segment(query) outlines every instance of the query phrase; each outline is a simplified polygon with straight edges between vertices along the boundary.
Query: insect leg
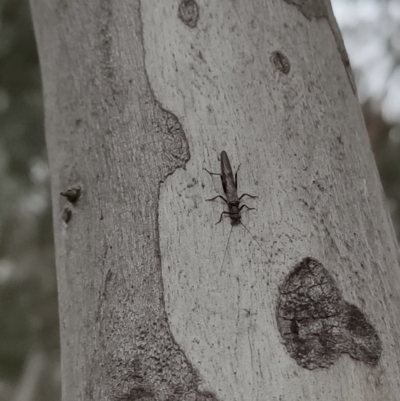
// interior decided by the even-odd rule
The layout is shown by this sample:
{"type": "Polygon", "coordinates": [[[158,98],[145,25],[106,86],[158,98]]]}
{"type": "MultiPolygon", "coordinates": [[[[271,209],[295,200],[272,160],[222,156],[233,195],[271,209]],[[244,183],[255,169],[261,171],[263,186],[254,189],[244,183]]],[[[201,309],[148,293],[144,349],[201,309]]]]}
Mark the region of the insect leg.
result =
{"type": "Polygon", "coordinates": [[[222,212],[219,220],[216,224],[215,222],[215,225],[219,224],[222,220],[223,215],[225,214],[229,215],[232,213],[228,212],[224,211],[225,212],[222,212]]]}
{"type": "Polygon", "coordinates": [[[217,173],[211,172],[205,168],[203,169],[206,171],[211,175],[214,175],[223,176],[219,173],[217,173]]]}
{"type": "Polygon", "coordinates": [[[251,208],[244,204],[239,208],[239,211],[243,209],[245,207],[249,210],[255,210],[255,208],[251,208]]]}
{"type": "Polygon", "coordinates": [[[258,198],[258,196],[255,196],[245,193],[241,195],[239,199],[240,200],[245,196],[247,196],[254,199],[254,198],[258,198]]]}
{"type": "Polygon", "coordinates": [[[218,198],[220,198],[226,202],[227,203],[228,203],[226,199],[220,195],[219,195],[215,196],[216,197],[210,199],[206,199],[206,201],[213,201],[218,198]]]}

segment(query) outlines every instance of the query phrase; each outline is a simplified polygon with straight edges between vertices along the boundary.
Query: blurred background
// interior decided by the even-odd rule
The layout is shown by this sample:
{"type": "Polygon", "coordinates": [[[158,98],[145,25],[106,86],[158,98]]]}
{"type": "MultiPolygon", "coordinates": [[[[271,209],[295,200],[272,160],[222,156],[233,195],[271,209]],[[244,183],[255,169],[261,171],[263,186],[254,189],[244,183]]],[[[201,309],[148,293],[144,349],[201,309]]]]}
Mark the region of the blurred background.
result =
{"type": "MultiPolygon", "coordinates": [[[[59,339],[58,312],[48,170],[44,137],[42,97],[39,66],[28,0],[0,0],[0,401],[60,401],[59,339]]],[[[334,11],[341,29],[356,79],[366,124],[398,238],[400,238],[400,0],[333,0],[334,11]]]]}

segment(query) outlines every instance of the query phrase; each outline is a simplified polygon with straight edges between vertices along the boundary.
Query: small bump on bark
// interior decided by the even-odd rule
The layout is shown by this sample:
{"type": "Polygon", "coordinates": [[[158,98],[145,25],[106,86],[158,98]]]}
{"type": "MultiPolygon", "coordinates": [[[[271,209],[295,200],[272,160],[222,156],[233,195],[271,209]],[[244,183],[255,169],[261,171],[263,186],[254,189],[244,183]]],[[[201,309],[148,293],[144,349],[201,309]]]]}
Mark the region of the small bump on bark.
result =
{"type": "Polygon", "coordinates": [[[72,212],[70,208],[66,207],[63,211],[62,216],[63,221],[67,224],[69,223],[72,217],[72,212]]]}
{"type": "Polygon", "coordinates": [[[67,189],[67,191],[61,192],[60,195],[66,197],[67,199],[70,203],[74,203],[77,202],[81,195],[81,188],[78,186],[77,186],[67,189]]]}
{"type": "Polygon", "coordinates": [[[178,12],[178,16],[179,18],[183,23],[191,28],[195,28],[197,26],[197,22],[199,17],[199,8],[195,0],[182,0],[179,6],[178,12]]]}
{"type": "Polygon", "coordinates": [[[287,57],[282,53],[278,51],[276,51],[272,53],[271,57],[271,61],[275,68],[283,73],[287,75],[290,71],[290,63],[287,57]]]}

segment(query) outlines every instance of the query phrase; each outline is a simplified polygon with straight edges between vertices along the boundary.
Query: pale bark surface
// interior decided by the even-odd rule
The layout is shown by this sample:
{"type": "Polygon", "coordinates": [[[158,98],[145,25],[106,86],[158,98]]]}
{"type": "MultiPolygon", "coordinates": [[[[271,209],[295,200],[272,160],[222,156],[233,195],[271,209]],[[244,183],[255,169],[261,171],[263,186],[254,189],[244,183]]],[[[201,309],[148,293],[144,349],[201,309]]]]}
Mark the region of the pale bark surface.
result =
{"type": "MultiPolygon", "coordinates": [[[[60,306],[63,382],[63,400],[186,400],[313,400],[398,401],[400,368],[400,278],[397,247],[340,35],[329,7],[321,2],[270,0],[203,1],[179,0],[105,0],[77,1],[31,0],[42,70],[46,112],[46,132],[51,170],[60,306]],[[379,340],[375,366],[348,349],[325,368],[303,367],[289,354],[278,328],[277,309],[283,284],[298,263],[308,257],[318,260],[334,283],[344,305],[355,305],[379,340]],[[243,212],[241,218],[268,255],[268,259],[241,225],[233,228],[222,274],[221,265],[231,225],[227,217],[215,227],[225,204],[204,200],[222,193],[221,181],[202,170],[219,171],[218,154],[225,148],[235,170],[240,162],[239,195],[244,192],[260,196],[245,203],[257,210],[243,212]],[[82,188],[78,201],[59,194],[77,185],[82,188]]],[[[290,325],[293,336],[303,336],[304,321],[290,325]]]]}

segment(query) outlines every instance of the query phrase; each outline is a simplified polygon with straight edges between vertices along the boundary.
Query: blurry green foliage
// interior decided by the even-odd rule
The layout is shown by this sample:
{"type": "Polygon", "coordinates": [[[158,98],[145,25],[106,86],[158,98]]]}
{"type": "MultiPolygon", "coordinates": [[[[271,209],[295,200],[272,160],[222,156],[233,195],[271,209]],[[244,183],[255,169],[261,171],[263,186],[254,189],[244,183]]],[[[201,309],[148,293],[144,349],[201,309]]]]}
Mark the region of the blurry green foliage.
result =
{"type": "Polygon", "coordinates": [[[392,218],[398,241],[400,238],[400,125],[395,125],[390,128],[388,137],[387,137],[375,152],[375,156],[381,180],[384,188],[392,218]]]}
{"type": "Polygon", "coordinates": [[[4,218],[5,212],[15,211],[18,206],[17,200],[32,191],[35,184],[31,179],[30,166],[34,159],[45,159],[45,153],[43,129],[43,111],[39,68],[35,42],[28,4],[26,0],[0,0],[0,96],[1,100],[0,119],[1,134],[0,139],[0,177],[1,181],[0,202],[2,206],[0,210],[0,223],[4,218]]]}
{"type": "Polygon", "coordinates": [[[15,380],[21,373],[21,368],[24,361],[29,350],[29,344],[31,333],[29,322],[30,318],[29,313],[29,305],[24,286],[16,282],[2,284],[0,293],[0,376],[8,380],[15,380]]]}
{"type": "MultiPolygon", "coordinates": [[[[0,400],[10,400],[10,396],[18,387],[19,380],[24,377],[28,356],[39,350],[45,357],[46,363],[43,367],[43,376],[48,364],[54,372],[54,360],[59,361],[59,330],[52,227],[48,172],[44,137],[42,96],[39,65],[28,0],[0,0],[0,400]]],[[[48,376],[40,379],[46,381],[46,390],[37,391],[35,400],[60,400],[59,378],[48,376]]]]}

